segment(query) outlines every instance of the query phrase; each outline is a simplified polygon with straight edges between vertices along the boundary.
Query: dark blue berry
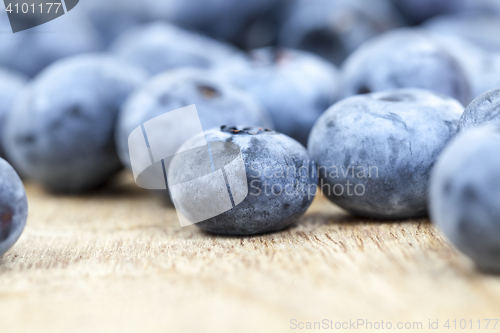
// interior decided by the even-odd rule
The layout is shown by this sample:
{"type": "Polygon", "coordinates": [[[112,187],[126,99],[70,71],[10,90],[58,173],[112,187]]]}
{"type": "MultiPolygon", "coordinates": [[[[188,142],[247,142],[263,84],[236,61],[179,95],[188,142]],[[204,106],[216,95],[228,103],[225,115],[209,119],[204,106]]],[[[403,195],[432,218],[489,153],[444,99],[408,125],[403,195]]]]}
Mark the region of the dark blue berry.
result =
{"type": "Polygon", "coordinates": [[[277,131],[287,135],[306,145],[310,130],[319,116],[337,100],[341,83],[337,68],[314,54],[282,48],[265,48],[252,51],[246,58],[236,57],[220,66],[219,73],[223,77],[251,94],[268,110],[272,117],[277,131]]]}
{"type": "MultiPolygon", "coordinates": [[[[281,230],[295,223],[305,212],[310,205],[316,193],[317,176],[315,163],[310,159],[305,148],[296,141],[282,134],[267,129],[255,127],[225,127],[208,131],[204,135],[195,137],[184,144],[183,149],[200,146],[204,139],[210,144],[214,168],[207,171],[218,171],[222,166],[227,174],[232,174],[238,171],[231,167],[227,168],[228,163],[220,161],[232,160],[227,156],[233,154],[232,149],[217,149],[217,144],[236,145],[241,152],[246,176],[243,181],[228,189],[232,196],[234,204],[232,209],[195,224],[202,229],[214,233],[230,235],[251,235],[281,230]],[[247,197],[239,196],[242,186],[247,190],[247,197]]],[[[206,166],[211,164],[207,157],[205,163],[200,163],[200,154],[191,153],[173,159],[169,171],[169,182],[177,176],[185,178],[187,166],[189,166],[189,172],[199,175],[207,173],[206,166]]],[[[182,191],[174,199],[177,209],[186,216],[193,216],[193,205],[183,205],[184,199],[188,202],[216,202],[218,197],[210,195],[201,188],[193,195],[192,191],[182,191]]]]}
{"type": "Polygon", "coordinates": [[[402,89],[390,91],[356,96],[340,101],[322,115],[312,130],[308,146],[310,155],[318,165],[321,190],[332,202],[357,215],[375,218],[407,218],[425,215],[427,210],[427,201],[428,181],[431,169],[444,146],[455,134],[458,121],[462,112],[462,106],[454,99],[425,90],[415,89],[402,89]]]}
{"type": "Polygon", "coordinates": [[[429,204],[432,221],[437,224],[452,243],[460,250],[474,260],[477,265],[483,270],[500,272],[500,153],[500,128],[491,124],[486,124],[459,134],[442,153],[432,173],[429,204]]]}
{"type": "Polygon", "coordinates": [[[78,192],[96,187],[121,168],[121,164],[116,153],[114,142],[114,129],[119,110],[128,95],[145,81],[146,73],[113,57],[97,55],[86,55],[65,59],[51,66],[26,87],[6,122],[4,136],[4,146],[9,159],[21,174],[41,183],[51,190],[61,192],[78,192]]]}
{"type": "Polygon", "coordinates": [[[366,43],[349,57],[343,67],[343,95],[347,97],[358,94],[403,88],[422,88],[453,97],[466,105],[472,100],[472,89],[469,77],[457,57],[448,51],[434,35],[423,30],[406,28],[389,32],[366,43]]]}
{"type": "Polygon", "coordinates": [[[155,22],[129,30],[120,36],[111,47],[111,51],[121,58],[148,71],[152,75],[159,74],[167,70],[183,67],[191,67],[207,69],[218,63],[223,62],[229,56],[239,52],[231,46],[193,32],[188,31],[166,23],[160,22],[155,22]]]}
{"type": "Polygon", "coordinates": [[[24,229],[26,223],[28,212],[28,205],[26,195],[22,181],[12,167],[4,160],[0,158],[0,257],[9,250],[19,238],[24,229]]]}

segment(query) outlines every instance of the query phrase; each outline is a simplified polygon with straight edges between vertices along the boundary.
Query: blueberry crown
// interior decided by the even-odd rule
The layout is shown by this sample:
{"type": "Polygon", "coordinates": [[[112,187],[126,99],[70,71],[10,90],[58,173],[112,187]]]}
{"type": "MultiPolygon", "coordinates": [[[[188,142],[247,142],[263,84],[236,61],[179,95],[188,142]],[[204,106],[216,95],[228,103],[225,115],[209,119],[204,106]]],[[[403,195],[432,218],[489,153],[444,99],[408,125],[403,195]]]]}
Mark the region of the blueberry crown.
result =
{"type": "Polygon", "coordinates": [[[233,127],[225,126],[221,126],[221,131],[223,132],[230,133],[236,135],[244,134],[251,135],[257,135],[262,133],[271,132],[273,131],[271,129],[267,129],[260,127],[245,127],[241,129],[236,128],[238,127],[231,126],[233,127]]]}

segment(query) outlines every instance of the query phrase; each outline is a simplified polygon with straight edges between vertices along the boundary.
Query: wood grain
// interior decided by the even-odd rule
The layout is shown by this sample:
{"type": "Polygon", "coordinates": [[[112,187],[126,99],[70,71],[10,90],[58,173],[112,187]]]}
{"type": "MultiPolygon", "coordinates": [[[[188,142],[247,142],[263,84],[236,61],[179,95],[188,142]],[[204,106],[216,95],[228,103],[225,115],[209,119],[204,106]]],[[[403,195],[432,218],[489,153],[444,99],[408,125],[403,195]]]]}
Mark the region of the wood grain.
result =
{"type": "Polygon", "coordinates": [[[176,220],[175,211],[163,205],[159,199],[136,187],[126,175],[122,175],[107,187],[86,196],[64,197],[50,195],[35,185],[27,184],[30,210],[27,228],[17,245],[0,259],[0,332],[292,332],[290,321],[357,320],[404,322],[421,321],[426,329],[429,320],[464,319],[500,318],[500,278],[478,273],[470,261],[451,247],[426,219],[383,223],[352,218],[320,196],[297,225],[283,232],[253,237],[219,237],[202,232],[195,227],[180,228],[176,220]]]}

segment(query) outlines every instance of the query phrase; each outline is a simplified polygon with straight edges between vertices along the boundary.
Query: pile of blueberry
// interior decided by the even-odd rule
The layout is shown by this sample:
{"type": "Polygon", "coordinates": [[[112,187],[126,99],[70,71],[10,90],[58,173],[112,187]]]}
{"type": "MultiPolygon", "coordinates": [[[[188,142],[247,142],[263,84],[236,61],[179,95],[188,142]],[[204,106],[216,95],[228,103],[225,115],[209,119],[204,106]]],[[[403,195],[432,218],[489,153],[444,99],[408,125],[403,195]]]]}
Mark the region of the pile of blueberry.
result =
{"type": "MultiPolygon", "coordinates": [[[[24,179],[39,183],[50,191],[69,195],[94,190],[123,168],[131,169],[128,137],[132,131],[157,116],[195,104],[205,135],[185,142],[184,148],[221,142],[239,145],[247,176],[248,196],[231,210],[196,224],[208,232],[233,235],[250,235],[280,230],[293,224],[307,210],[316,194],[324,195],[335,204],[356,215],[376,219],[406,219],[429,215],[449,239],[483,269],[500,271],[500,55],[500,0],[144,0],[87,0],[62,17],[27,31],[0,36],[0,153],[24,179]]],[[[0,255],[19,238],[27,218],[27,203],[22,182],[7,162],[0,160],[0,255]]],[[[190,123],[166,123],[160,134],[162,149],[171,150],[179,146],[180,134],[190,123]]],[[[164,163],[165,173],[190,172],[200,167],[196,154],[187,159],[192,166],[164,163]]],[[[0,29],[9,30],[7,15],[1,12],[0,29]]],[[[170,202],[170,191],[154,191],[170,202]]]]}

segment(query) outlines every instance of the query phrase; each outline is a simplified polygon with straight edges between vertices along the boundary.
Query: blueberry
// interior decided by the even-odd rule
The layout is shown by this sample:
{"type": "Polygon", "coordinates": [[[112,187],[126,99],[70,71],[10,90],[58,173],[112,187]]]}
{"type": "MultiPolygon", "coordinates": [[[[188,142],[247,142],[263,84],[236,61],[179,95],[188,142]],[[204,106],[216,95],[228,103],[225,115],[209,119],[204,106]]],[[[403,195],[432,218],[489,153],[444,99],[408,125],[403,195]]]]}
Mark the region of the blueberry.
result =
{"type": "Polygon", "coordinates": [[[0,256],[7,252],[19,238],[24,229],[26,223],[28,212],[28,205],[26,195],[22,181],[12,167],[4,160],[0,158],[0,256]]]}
{"type": "Polygon", "coordinates": [[[65,59],[52,65],[26,87],[7,120],[4,135],[4,143],[7,156],[20,173],[45,185],[48,189],[58,192],[78,192],[93,188],[101,184],[112,174],[121,168],[114,144],[114,127],[119,110],[127,96],[145,81],[146,74],[138,69],[114,58],[102,55],[85,55],[65,59]]]}
{"type": "Polygon", "coordinates": [[[493,13],[500,14],[500,2],[497,0],[415,0],[391,0],[404,15],[411,24],[418,24],[437,16],[456,14],[477,14],[482,13],[489,14],[493,13]]]}
{"type": "Polygon", "coordinates": [[[463,0],[456,0],[452,1],[448,0],[391,0],[396,6],[404,15],[410,23],[417,24],[422,22],[430,18],[447,13],[451,12],[457,9],[457,4],[463,0]]]}
{"type": "Polygon", "coordinates": [[[344,96],[402,88],[423,88],[452,97],[467,105],[471,100],[471,84],[466,71],[462,67],[459,60],[444,48],[434,35],[419,29],[409,29],[405,28],[389,32],[368,42],[349,57],[342,69],[343,81],[343,92],[344,96]]]}
{"type": "Polygon", "coordinates": [[[109,45],[123,32],[137,25],[147,22],[151,17],[149,12],[150,5],[149,1],[123,0],[88,0],[80,2],[78,9],[83,11],[100,35],[105,45],[109,45]]]}
{"type": "Polygon", "coordinates": [[[462,38],[450,35],[443,35],[435,34],[435,38],[439,40],[440,44],[459,61],[469,78],[472,90],[472,97],[475,98],[487,91],[500,85],[500,54],[487,52],[462,38]]]}
{"type": "MultiPolygon", "coordinates": [[[[183,148],[198,147],[204,138],[212,148],[212,158],[214,162],[227,159],[227,155],[233,153],[228,149],[219,149],[217,153],[213,147],[218,143],[230,143],[239,146],[243,160],[246,173],[246,181],[243,186],[248,186],[248,193],[246,197],[240,199],[239,204],[234,204],[233,208],[219,215],[196,224],[201,229],[214,233],[230,235],[250,235],[276,231],[286,228],[298,220],[305,212],[312,202],[317,186],[316,166],[310,159],[305,148],[294,140],[282,134],[267,129],[252,127],[225,127],[208,131],[202,136],[197,136],[186,142],[183,148]]],[[[184,178],[186,166],[191,166],[189,171],[201,174],[205,173],[199,154],[191,154],[179,159],[174,158],[169,169],[169,179],[175,179],[176,175],[184,178]]],[[[180,204],[176,202],[176,207],[186,216],[192,215],[192,206],[182,205],[182,194],[180,204]]],[[[197,191],[196,202],[203,202],[213,200],[203,191],[197,191]]],[[[221,166],[215,165],[211,170],[217,171],[221,166]]],[[[234,193],[234,189],[229,188],[230,193],[234,193]]]]}
{"type": "Polygon", "coordinates": [[[190,31],[185,30],[166,23],[156,22],[129,30],[119,37],[111,47],[112,52],[121,58],[133,64],[143,68],[153,75],[158,74],[167,70],[182,67],[210,68],[215,64],[223,61],[230,55],[237,53],[237,50],[228,45],[190,31]]]}
{"type": "Polygon", "coordinates": [[[168,21],[185,28],[194,29],[216,38],[226,40],[244,47],[252,47],[246,43],[257,38],[272,39],[269,34],[273,35],[274,23],[272,20],[273,16],[287,0],[254,0],[250,1],[232,0],[178,0],[158,1],[152,0],[150,10],[154,11],[153,16],[159,19],[168,21]]]}
{"type": "MultiPolygon", "coordinates": [[[[212,76],[207,71],[191,69],[179,69],[164,73],[150,80],[146,85],[130,96],[120,114],[117,130],[116,141],[120,158],[123,164],[129,167],[131,166],[128,147],[128,137],[133,130],[147,121],[171,111],[194,104],[197,108],[203,130],[229,124],[244,124],[267,127],[272,127],[272,121],[267,113],[251,96],[212,76]]],[[[165,132],[165,145],[173,145],[176,141],[176,129],[183,129],[183,124],[172,124],[172,128],[165,132]]]]}
{"type": "Polygon", "coordinates": [[[463,109],[460,103],[451,98],[420,89],[400,89],[391,91],[355,96],[338,102],[322,115],[312,130],[308,145],[309,153],[319,167],[320,187],[324,193],[332,202],[357,215],[375,218],[408,218],[426,215],[427,187],[430,171],[438,155],[455,133],[458,121],[463,109]]]}
{"type": "Polygon", "coordinates": [[[237,86],[252,94],[271,113],[277,131],[292,137],[306,146],[310,130],[319,116],[338,99],[340,84],[340,79],[337,68],[315,55],[304,52],[281,48],[264,48],[252,51],[244,60],[240,57],[235,57],[230,61],[225,62],[219,71],[222,77],[231,81],[237,86]]]}
{"type": "Polygon", "coordinates": [[[474,260],[477,265],[483,270],[500,272],[500,154],[496,153],[500,150],[500,129],[492,124],[486,124],[459,134],[446,148],[440,157],[432,173],[430,189],[430,213],[433,222],[438,225],[451,242],[460,250],[474,260]]]}
{"type": "MultiPolygon", "coordinates": [[[[0,139],[4,128],[5,119],[10,112],[14,104],[15,100],[22,88],[27,82],[27,78],[20,74],[16,73],[6,70],[0,68],[0,139]]],[[[5,156],[2,143],[0,146],[0,158],[5,156]]]]}
{"type": "Polygon", "coordinates": [[[268,9],[253,17],[244,27],[232,41],[235,44],[241,48],[248,50],[274,45],[277,45],[278,36],[283,23],[285,14],[292,1],[286,0],[276,0],[268,2],[270,5],[268,9]]]}
{"type": "Polygon", "coordinates": [[[496,14],[500,14],[500,2],[497,0],[461,0],[456,2],[458,6],[456,12],[469,13],[479,13],[490,14],[494,13],[496,14]]]}
{"type": "Polygon", "coordinates": [[[500,34],[497,33],[500,31],[500,16],[497,14],[480,14],[466,13],[464,14],[437,17],[425,23],[424,27],[432,31],[444,34],[449,34],[462,37],[482,48],[491,52],[500,52],[500,34]]]}
{"type": "MultiPolygon", "coordinates": [[[[16,71],[20,72],[31,77],[37,74],[48,65],[62,58],[82,53],[98,51],[102,49],[102,41],[97,33],[85,17],[76,15],[79,11],[71,12],[60,17],[54,20],[33,28],[13,34],[3,33],[0,42],[0,66],[16,71]]],[[[0,13],[0,31],[10,31],[10,27],[6,12],[0,13]]]]}
{"type": "Polygon", "coordinates": [[[462,116],[458,125],[458,133],[486,123],[492,124],[500,127],[500,87],[499,87],[488,91],[477,98],[466,108],[462,116]]]}
{"type": "MultiPolygon", "coordinates": [[[[150,80],[146,85],[130,96],[120,114],[116,134],[116,143],[121,161],[127,167],[131,167],[128,145],[128,137],[132,131],[146,122],[160,115],[194,104],[197,109],[202,128],[208,129],[228,124],[243,124],[267,127],[273,127],[272,121],[268,113],[248,94],[212,76],[207,71],[194,69],[179,69],[166,72],[150,80]]],[[[177,139],[183,136],[178,133],[188,126],[192,119],[187,116],[183,123],[172,123],[165,131],[165,150],[175,151],[182,142],[177,139]]],[[[155,191],[155,193],[170,201],[170,197],[168,191],[161,190],[155,191]]]]}
{"type": "Polygon", "coordinates": [[[347,56],[367,40],[385,31],[402,25],[403,21],[391,4],[385,0],[296,0],[292,6],[282,28],[279,39],[280,45],[316,53],[338,65],[340,65],[347,56]]]}

